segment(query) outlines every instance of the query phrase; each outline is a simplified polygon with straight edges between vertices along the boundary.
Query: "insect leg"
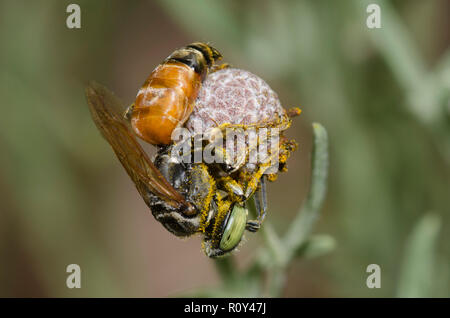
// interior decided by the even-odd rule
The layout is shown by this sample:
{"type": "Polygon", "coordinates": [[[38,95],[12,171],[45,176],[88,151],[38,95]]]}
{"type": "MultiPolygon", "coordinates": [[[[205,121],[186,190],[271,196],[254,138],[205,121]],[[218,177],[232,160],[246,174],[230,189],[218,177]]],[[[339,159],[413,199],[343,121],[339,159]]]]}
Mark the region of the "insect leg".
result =
{"type": "Polygon", "coordinates": [[[123,115],[124,119],[128,121],[128,122],[131,121],[131,116],[135,106],[134,103],[132,104],[128,107],[127,108],[124,112],[123,115]]]}
{"type": "Polygon", "coordinates": [[[239,199],[243,198],[244,197],[244,193],[243,189],[240,184],[233,179],[229,176],[224,176],[226,177],[223,177],[218,180],[224,188],[231,196],[235,196],[239,199]]]}
{"type": "Polygon", "coordinates": [[[267,212],[267,195],[266,188],[265,177],[263,176],[260,181],[261,189],[260,191],[262,199],[262,213],[263,214],[259,215],[260,222],[261,224],[264,220],[267,212]]]}
{"type": "Polygon", "coordinates": [[[245,197],[248,198],[257,190],[259,182],[262,178],[263,177],[265,172],[272,167],[271,160],[273,158],[279,154],[272,154],[266,162],[260,165],[258,170],[257,171],[251,178],[247,184],[247,187],[245,193],[245,197]]]}
{"type": "Polygon", "coordinates": [[[257,214],[257,219],[255,220],[251,220],[247,221],[246,228],[248,231],[252,232],[256,232],[261,226],[261,225],[265,218],[267,211],[267,204],[266,189],[264,177],[262,177],[261,180],[261,186],[255,193],[253,197],[257,214]]]}
{"type": "Polygon", "coordinates": [[[224,69],[231,67],[230,66],[230,64],[228,63],[223,63],[219,65],[217,64],[213,65],[210,70],[210,74],[211,73],[224,69]]]}
{"type": "MultiPolygon", "coordinates": [[[[223,124],[218,128],[221,132],[223,140],[226,141],[224,145],[220,147],[216,146],[215,151],[215,155],[222,163],[221,165],[224,171],[228,174],[235,172],[241,168],[245,164],[246,160],[246,154],[247,152],[245,147],[238,142],[236,145],[234,142],[230,144],[227,143],[227,139],[231,133],[235,131],[235,129],[240,129],[242,128],[227,127],[227,124],[223,124]],[[228,149],[228,145],[232,145],[232,149],[228,149]]],[[[245,136],[239,132],[232,136],[233,139],[236,136],[242,136],[242,139],[245,143],[245,136]]],[[[241,132],[244,133],[244,131],[241,132]]]]}

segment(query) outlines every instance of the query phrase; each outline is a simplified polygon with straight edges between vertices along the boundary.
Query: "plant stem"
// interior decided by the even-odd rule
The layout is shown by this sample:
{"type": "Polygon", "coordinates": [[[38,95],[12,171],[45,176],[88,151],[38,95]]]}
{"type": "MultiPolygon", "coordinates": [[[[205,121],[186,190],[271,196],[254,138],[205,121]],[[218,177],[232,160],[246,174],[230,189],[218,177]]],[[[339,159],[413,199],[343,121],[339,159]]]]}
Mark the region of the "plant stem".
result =
{"type": "Polygon", "coordinates": [[[326,182],[328,174],[328,136],[324,127],[317,123],[313,123],[314,137],[314,141],[312,153],[312,163],[311,186],[306,202],[300,210],[284,238],[283,242],[287,252],[287,257],[286,261],[288,261],[294,256],[295,252],[305,241],[311,232],[314,224],[318,217],[326,192],[326,182]]]}

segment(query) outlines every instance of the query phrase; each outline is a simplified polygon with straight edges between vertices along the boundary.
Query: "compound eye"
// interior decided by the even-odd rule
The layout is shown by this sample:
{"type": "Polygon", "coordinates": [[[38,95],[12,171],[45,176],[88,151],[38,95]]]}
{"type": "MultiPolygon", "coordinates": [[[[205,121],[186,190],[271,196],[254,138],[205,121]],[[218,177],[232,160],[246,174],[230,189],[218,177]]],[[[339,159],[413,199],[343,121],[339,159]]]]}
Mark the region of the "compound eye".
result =
{"type": "Polygon", "coordinates": [[[247,210],[243,207],[236,204],[233,209],[225,227],[219,246],[221,250],[225,252],[233,249],[237,246],[241,239],[246,226],[247,218],[247,210]]]}

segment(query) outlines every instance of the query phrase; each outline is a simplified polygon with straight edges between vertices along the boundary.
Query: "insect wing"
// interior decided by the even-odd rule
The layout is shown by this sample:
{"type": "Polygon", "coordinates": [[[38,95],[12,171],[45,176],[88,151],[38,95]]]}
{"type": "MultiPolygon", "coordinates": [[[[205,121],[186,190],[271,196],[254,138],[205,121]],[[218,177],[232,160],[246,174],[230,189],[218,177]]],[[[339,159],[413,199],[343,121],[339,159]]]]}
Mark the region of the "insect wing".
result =
{"type": "Polygon", "coordinates": [[[117,97],[105,87],[95,82],[91,82],[86,89],[86,96],[93,120],[103,136],[109,143],[128,174],[135,184],[141,196],[145,199],[149,191],[156,195],[163,200],[170,206],[187,215],[191,215],[196,212],[194,207],[184,199],[182,195],[171,186],[171,185],[153,164],[136,139],[130,128],[128,123],[123,119],[119,112],[121,107],[121,103],[117,97]]]}

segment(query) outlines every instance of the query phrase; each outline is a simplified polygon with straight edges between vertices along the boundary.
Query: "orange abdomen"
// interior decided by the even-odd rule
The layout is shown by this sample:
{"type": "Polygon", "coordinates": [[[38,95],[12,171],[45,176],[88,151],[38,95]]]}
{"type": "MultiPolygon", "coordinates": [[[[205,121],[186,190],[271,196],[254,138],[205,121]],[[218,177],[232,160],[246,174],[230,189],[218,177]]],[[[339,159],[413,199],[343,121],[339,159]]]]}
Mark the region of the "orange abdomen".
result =
{"type": "Polygon", "coordinates": [[[139,137],[148,142],[155,145],[167,144],[171,143],[171,135],[174,129],[182,125],[190,115],[193,109],[195,100],[201,86],[201,76],[190,67],[185,64],[175,61],[171,61],[159,65],[150,75],[138,93],[136,98],[131,116],[131,123],[135,132],[139,137]]]}

